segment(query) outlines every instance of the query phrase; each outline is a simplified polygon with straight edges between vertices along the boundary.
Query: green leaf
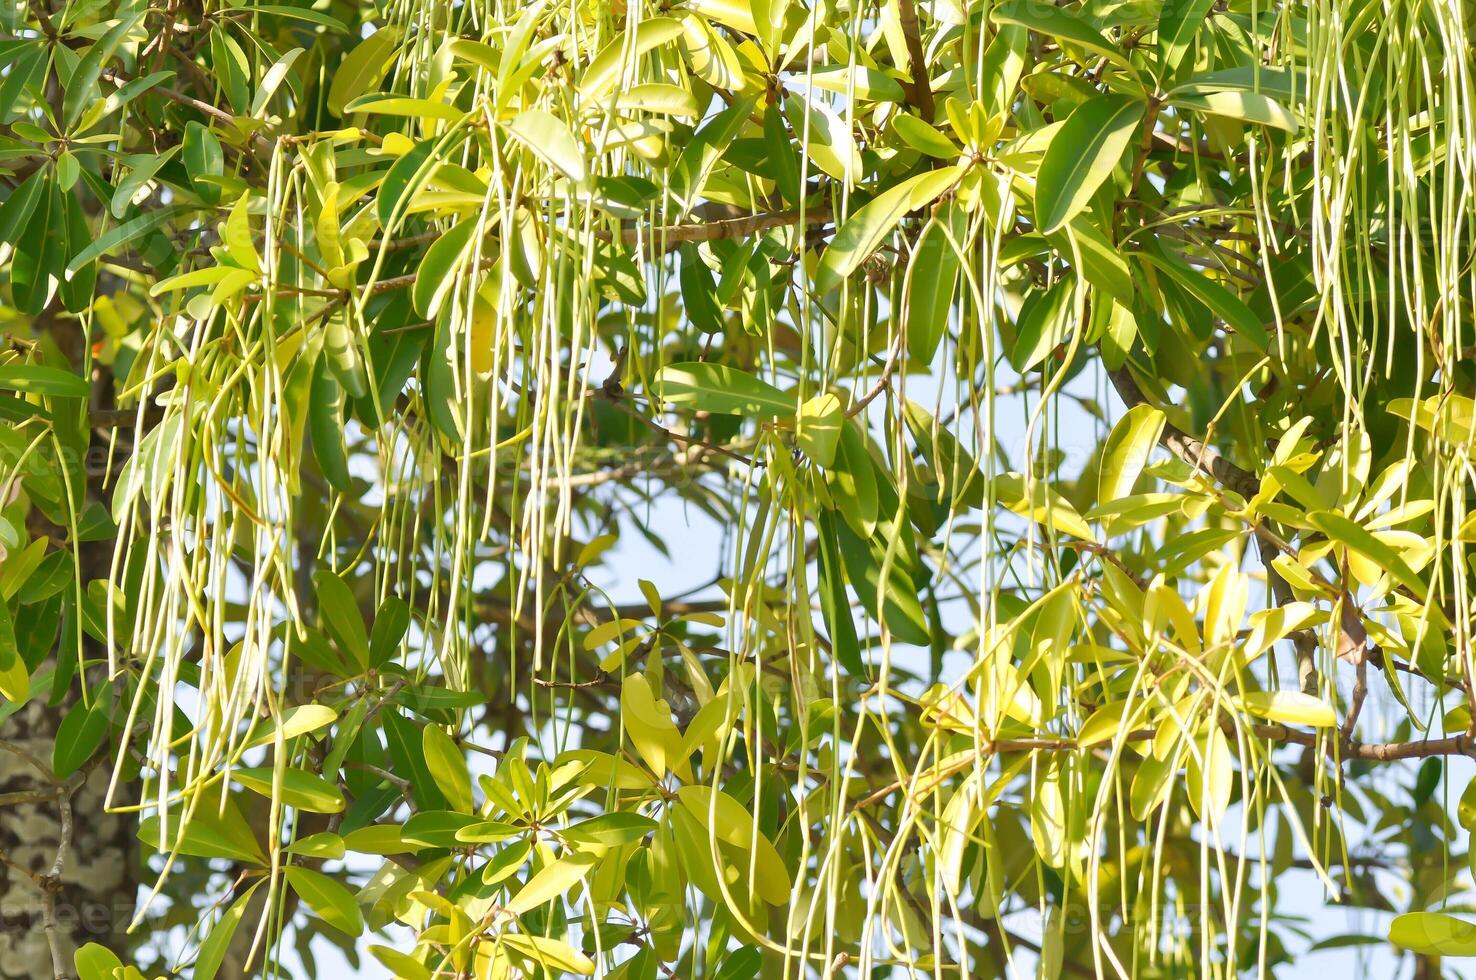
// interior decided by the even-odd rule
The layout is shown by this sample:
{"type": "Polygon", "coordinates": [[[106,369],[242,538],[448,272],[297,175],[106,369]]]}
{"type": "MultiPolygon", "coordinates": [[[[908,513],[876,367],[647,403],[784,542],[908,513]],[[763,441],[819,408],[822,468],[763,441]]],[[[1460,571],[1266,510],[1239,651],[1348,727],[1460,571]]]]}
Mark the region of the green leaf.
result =
{"type": "Polygon", "coordinates": [[[879,494],[876,468],[867,449],[867,439],[859,424],[852,420],[847,420],[842,429],[834,465],[826,473],[827,487],[837,503],[837,510],[860,537],[870,537],[875,529],[879,508],[879,494]]]}
{"type": "Polygon", "coordinates": [[[346,54],[331,78],[327,98],[327,106],[330,112],[340,117],[345,115],[345,106],[378,84],[398,47],[401,34],[399,27],[385,25],[360,42],[346,54]]]}
{"type": "Polygon", "coordinates": [[[50,173],[47,167],[41,167],[11,192],[0,207],[0,241],[16,245],[50,180],[50,173]]]}
{"type": "Polygon", "coordinates": [[[223,963],[230,948],[231,942],[243,918],[253,894],[264,882],[259,880],[244,891],[241,895],[226,911],[210,930],[206,938],[200,945],[192,973],[193,980],[213,980],[223,963]]]}
{"type": "Polygon", "coordinates": [[[961,260],[956,245],[961,246],[966,239],[967,211],[955,204],[940,210],[937,220],[929,224],[919,239],[908,262],[905,324],[908,354],[917,363],[930,364],[948,329],[952,314],[961,260]]]}
{"type": "Polygon", "coordinates": [[[1009,0],[993,10],[989,17],[997,24],[1015,24],[1049,35],[1104,58],[1136,77],[1137,70],[1118,46],[1109,41],[1078,14],[1054,5],[1026,0],[1009,0]]]}
{"type": "Polygon", "coordinates": [[[1051,139],[1043,157],[1036,177],[1035,210],[1037,224],[1044,233],[1054,232],[1083,210],[1123,158],[1144,116],[1145,106],[1141,101],[1121,95],[1103,95],[1086,100],[1075,109],[1051,139]]]}
{"type": "Polygon", "coordinates": [[[345,106],[345,113],[350,114],[361,112],[376,115],[415,118],[436,119],[451,123],[458,123],[468,116],[465,111],[441,101],[429,99],[419,99],[380,94],[370,94],[359,97],[345,106]]]}
{"type": "Polygon", "coordinates": [[[219,140],[210,128],[199,122],[191,121],[186,126],[181,159],[192,181],[193,190],[205,204],[213,205],[219,202],[222,190],[216,185],[209,182],[204,178],[221,176],[224,172],[224,154],[219,140]]]}
{"type": "Polygon", "coordinates": [[[70,277],[88,263],[138,239],[169,222],[186,209],[182,208],[158,208],[144,213],[107,231],[71,259],[66,266],[66,275],[70,277]]]}
{"type": "Polygon", "coordinates": [[[148,847],[167,853],[177,846],[179,854],[244,862],[264,866],[267,862],[261,847],[234,798],[227,796],[224,807],[220,806],[218,793],[212,793],[203,799],[188,822],[181,828],[179,819],[170,821],[168,841],[161,838],[161,818],[152,816],[142,820],[138,834],[140,841],[148,847]]]}
{"type": "Polygon", "coordinates": [[[328,28],[338,33],[348,33],[348,27],[340,20],[309,7],[300,7],[281,4],[262,4],[252,3],[249,8],[253,14],[267,14],[300,20],[328,28]]]}
{"type": "Polygon", "coordinates": [[[1077,736],[1077,746],[1084,748],[1110,741],[1115,738],[1123,723],[1123,718],[1128,702],[1124,700],[1102,705],[1084,722],[1077,736]]]}
{"type": "Polygon", "coordinates": [[[77,949],[74,958],[74,964],[80,980],[115,980],[114,971],[121,970],[123,965],[118,956],[104,946],[94,942],[90,942],[77,949]]]}
{"type": "Polygon", "coordinates": [[[284,849],[287,853],[325,860],[339,860],[343,858],[347,850],[344,839],[334,832],[321,832],[301,838],[284,849]]]}
{"type": "Polygon", "coordinates": [[[736,94],[742,91],[746,86],[742,63],[732,44],[706,20],[697,16],[689,15],[681,19],[683,34],[680,47],[692,73],[712,87],[736,94]]]}
{"type": "Polygon", "coordinates": [[[90,707],[78,702],[69,708],[58,727],[53,747],[52,769],[57,779],[66,779],[79,769],[100,747],[109,730],[109,716],[104,699],[98,698],[90,707]]]}
{"type": "Polygon", "coordinates": [[[617,84],[621,77],[621,69],[626,64],[639,65],[641,58],[655,48],[675,40],[682,35],[682,22],[670,17],[655,16],[643,18],[632,33],[620,33],[607,43],[580,74],[577,89],[582,99],[589,101],[598,101],[617,84]]]}
{"type": "Polygon", "coordinates": [[[381,604],[375,615],[369,639],[369,663],[371,667],[378,668],[392,661],[409,628],[412,616],[409,606],[397,596],[389,595],[381,604]]]}
{"type": "Polygon", "coordinates": [[[1284,105],[1297,105],[1305,100],[1307,79],[1306,71],[1299,72],[1261,65],[1248,65],[1196,74],[1167,93],[1166,98],[1170,100],[1191,96],[1212,94],[1231,90],[1261,93],[1270,96],[1284,105]]]}
{"type": "Polygon", "coordinates": [[[744,99],[713,116],[686,142],[667,180],[668,190],[684,211],[696,205],[713,171],[746,122],[752,99],[744,99]]]}
{"type": "Polygon", "coordinates": [[[412,793],[420,811],[438,811],[445,809],[446,801],[424,762],[423,737],[415,724],[395,710],[385,710],[381,714],[386,746],[395,765],[395,771],[411,781],[412,793]]]}
{"type": "Polygon", "coordinates": [[[287,77],[292,66],[305,49],[293,48],[287,52],[264,73],[251,107],[251,115],[258,118],[264,113],[276,91],[287,77]]]}
{"type": "Polygon", "coordinates": [[[850,676],[863,677],[866,673],[844,584],[844,579],[834,526],[834,517],[828,512],[821,512],[817,518],[821,607],[833,657],[850,676]]]}
{"type": "Polygon", "coordinates": [[[658,829],[657,821],[633,812],[623,811],[604,814],[572,825],[560,831],[560,835],[566,840],[576,844],[588,844],[613,847],[639,840],[658,829]]]}
{"type": "Polygon", "coordinates": [[[1066,332],[1072,324],[1071,309],[1078,283],[1070,277],[1062,277],[1043,294],[1037,292],[1028,296],[1020,311],[1016,340],[1010,352],[1010,363],[1019,373],[1030,371],[1050,357],[1065,340],[1066,332]]]}
{"type": "Polygon", "coordinates": [[[956,166],[927,172],[913,177],[884,191],[853,214],[841,225],[824,253],[816,279],[817,289],[823,292],[832,288],[858,268],[896,227],[905,215],[931,203],[956,184],[965,171],[964,167],[956,166]]]}
{"type": "Polygon", "coordinates": [[[1411,912],[1397,916],[1390,925],[1389,941],[1399,947],[1419,954],[1439,956],[1476,956],[1476,923],[1441,912],[1411,912]]]}
{"type": "Polygon", "coordinates": [[[480,220],[474,216],[462,221],[446,232],[429,247],[416,271],[412,294],[413,307],[417,313],[428,319],[434,319],[446,298],[461,279],[459,274],[464,270],[463,260],[474,235],[481,226],[480,220]]]}
{"type": "Polygon", "coordinates": [[[1165,417],[1161,411],[1143,402],[1130,409],[1118,420],[1104,445],[1102,460],[1099,470],[1098,501],[1105,504],[1129,496],[1153,450],[1157,445],[1165,424],[1165,417]]]}
{"type": "Polygon", "coordinates": [[[864,608],[876,622],[881,623],[901,642],[924,646],[931,642],[931,633],[919,599],[919,589],[903,564],[916,559],[907,553],[908,549],[899,546],[892,558],[888,579],[883,583],[882,574],[886,546],[877,540],[883,529],[879,524],[877,537],[863,541],[846,522],[836,525],[841,562],[846,577],[864,608]]]}
{"type": "Polygon", "coordinates": [[[320,616],[324,627],[343,653],[347,654],[362,669],[367,669],[369,662],[368,636],[355,598],[351,589],[341,578],[321,568],[313,577],[318,599],[320,616]]]}
{"type": "Polygon", "coordinates": [[[1027,481],[1020,473],[1006,473],[995,477],[993,483],[994,497],[1006,508],[1037,523],[1084,540],[1094,540],[1092,531],[1072,505],[1057,490],[1038,479],[1029,482],[1033,490],[1027,494],[1027,481]]]}
{"type": "Polygon", "coordinates": [[[1245,122],[1273,127],[1294,134],[1298,132],[1299,126],[1295,117],[1281,104],[1272,98],[1258,93],[1239,91],[1224,91],[1195,95],[1183,95],[1169,99],[1168,104],[1180,109],[1195,110],[1245,122]]]}
{"type": "Polygon", "coordinates": [[[116,218],[122,218],[132,205],[133,199],[146,184],[153,180],[156,173],[169,162],[180,149],[179,144],[161,153],[155,154],[131,154],[123,158],[122,163],[130,170],[118,183],[110,204],[110,213],[116,218]]]}
{"type": "Polygon", "coordinates": [[[302,810],[319,813],[337,813],[345,810],[345,799],[338,787],[319,776],[301,769],[286,768],[281,772],[282,780],[279,791],[274,782],[275,774],[272,766],[231,769],[231,779],[265,797],[279,799],[282,803],[302,810]]]}
{"type": "Polygon", "coordinates": [[[0,388],[24,393],[73,398],[87,398],[91,390],[87,380],[71,371],[53,367],[16,362],[0,364],[0,388]]]}
{"type": "Polygon", "coordinates": [[[903,414],[908,428],[928,467],[928,475],[937,481],[942,500],[951,507],[960,504],[972,508],[984,506],[984,480],[974,458],[962,445],[947,425],[937,423],[933,416],[919,405],[909,399],[905,402],[903,414]]]}
{"type": "Polygon", "coordinates": [[[85,107],[99,98],[97,84],[104,66],[113,56],[127,34],[131,32],[142,16],[142,12],[135,12],[123,17],[115,24],[95,43],[86,50],[67,81],[62,114],[65,125],[69,128],[76,123],[85,107]]]}
{"type": "Polygon", "coordinates": [[[766,106],[764,111],[763,128],[767,156],[774,169],[776,185],[784,201],[798,205],[803,195],[799,154],[791,140],[780,105],[774,102],[766,106]]]}
{"type": "Polygon", "coordinates": [[[792,130],[801,138],[802,148],[812,163],[822,172],[848,186],[859,181],[865,166],[861,151],[850,126],[843,114],[824,102],[811,100],[793,93],[785,100],[784,111],[792,130]]]}
{"type": "Polygon", "coordinates": [[[309,397],[308,430],[311,436],[312,450],[323,476],[334,489],[347,493],[351,490],[352,482],[348,467],[344,431],[344,392],[326,357],[320,357],[315,365],[309,397]]]}
{"type": "Polygon", "coordinates": [[[1048,237],[1062,256],[1070,259],[1087,281],[1122,306],[1132,306],[1137,294],[1132,271],[1122,253],[1107,237],[1085,213],[1067,222],[1062,229],[1048,237]]]}
{"type": "Polygon", "coordinates": [[[19,650],[13,621],[7,604],[0,601],[0,696],[15,705],[22,705],[29,699],[31,691],[29,672],[19,650]]]}
{"type": "Polygon", "coordinates": [[[652,385],[653,390],[662,401],[678,406],[708,413],[789,417],[796,413],[795,399],[742,370],[722,365],[704,362],[688,362],[668,365],[657,372],[652,385]]]}
{"type": "Polygon", "coordinates": [[[827,392],[813,397],[801,406],[796,423],[796,443],[807,456],[821,466],[828,467],[833,464],[844,420],[844,414],[839,397],[832,393],[827,392]]]}
{"type": "Polygon", "coordinates": [[[321,729],[329,725],[337,719],[337,713],[333,708],[322,704],[303,704],[292,707],[282,714],[280,723],[274,723],[271,718],[261,720],[257,726],[262,730],[246,743],[246,748],[275,743],[279,729],[284,742],[321,729]]]}
{"type": "Polygon", "coordinates": [[[462,751],[440,726],[430,723],[423,730],[422,745],[428,770],[449,803],[454,809],[464,813],[472,813],[475,809],[470,773],[462,751]]]}
{"type": "Polygon", "coordinates": [[[1215,0],[1171,0],[1162,5],[1157,26],[1158,78],[1161,82],[1172,76],[1191,47],[1197,34],[1204,24],[1215,0]]]}
{"type": "Polygon", "coordinates": [[[52,178],[45,181],[40,191],[40,198],[29,222],[19,233],[10,267],[11,291],[15,307],[27,315],[38,316],[54,296],[62,276],[64,220],[62,197],[57,181],[52,178]]]}
{"type": "Polygon", "coordinates": [[[909,146],[918,151],[934,158],[945,160],[957,160],[961,151],[943,132],[927,122],[907,112],[900,112],[892,119],[892,124],[899,137],[909,146]]]}
{"type": "Polygon", "coordinates": [[[583,183],[587,176],[587,166],[582,147],[565,123],[541,109],[526,109],[507,125],[507,132],[540,159],[576,184],[583,183]]]}
{"type": "Polygon", "coordinates": [[[671,717],[670,707],[667,702],[656,698],[647,679],[642,674],[632,673],[627,676],[622,684],[620,722],[640,757],[658,777],[664,777],[669,769],[686,769],[685,760],[680,758],[681,735],[671,717]]]}
{"type": "Polygon", "coordinates": [[[1144,251],[1142,257],[1201,302],[1219,319],[1223,321],[1260,351],[1267,350],[1270,340],[1265,328],[1248,306],[1232,291],[1162,252],[1144,251]]]}
{"type": "Polygon", "coordinates": [[[687,244],[680,249],[681,259],[679,281],[684,309],[687,317],[698,330],[710,334],[718,333],[724,329],[724,317],[722,307],[718,302],[712,274],[701,258],[696,246],[687,244]]]}
{"type": "Polygon", "coordinates": [[[754,868],[753,884],[759,896],[770,905],[783,905],[789,901],[792,882],[788,869],[774,844],[759,830],[753,817],[740,801],[725,792],[703,785],[682,786],[677,792],[680,803],[696,820],[718,839],[752,855],[754,868]]]}
{"type": "Polygon", "coordinates": [[[309,908],[328,924],[351,936],[358,936],[363,929],[362,915],[352,893],[341,883],[323,874],[303,867],[293,866],[284,869],[288,884],[309,908]]]}
{"type": "Polygon", "coordinates": [[[369,945],[368,949],[391,973],[395,977],[401,980],[432,980],[432,973],[426,966],[403,952],[381,945],[369,945]]]}
{"type": "Polygon", "coordinates": [[[387,233],[393,230],[393,222],[401,218],[409,202],[424,184],[438,164],[430,159],[436,147],[436,140],[425,140],[401,156],[390,168],[379,188],[376,203],[376,213],[381,226],[387,233]]]}
{"type": "Polygon", "coordinates": [[[860,64],[814,66],[803,80],[818,89],[866,101],[905,102],[907,97],[900,83],[881,70],[870,68],[860,64]]]}

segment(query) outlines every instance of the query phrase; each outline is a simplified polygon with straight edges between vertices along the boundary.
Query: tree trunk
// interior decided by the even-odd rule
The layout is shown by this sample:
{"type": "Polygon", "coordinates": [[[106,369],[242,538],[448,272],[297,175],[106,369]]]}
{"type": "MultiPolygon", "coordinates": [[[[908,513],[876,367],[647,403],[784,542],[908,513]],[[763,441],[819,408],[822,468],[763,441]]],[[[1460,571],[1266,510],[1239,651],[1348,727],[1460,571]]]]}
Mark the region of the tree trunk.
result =
{"type": "Polygon", "coordinates": [[[7,794],[36,794],[47,798],[0,806],[0,849],[6,864],[0,886],[0,979],[73,976],[72,952],[86,942],[97,942],[126,956],[127,941],[124,933],[133,915],[138,887],[137,843],[131,814],[106,814],[103,804],[111,767],[104,763],[93,768],[71,796],[70,842],[61,855],[61,873],[52,895],[54,939],[64,962],[54,965],[47,925],[46,891],[64,834],[61,806],[50,770],[55,731],[64,711],[37,698],[0,725],[0,737],[7,744],[0,752],[0,800],[7,794]]]}

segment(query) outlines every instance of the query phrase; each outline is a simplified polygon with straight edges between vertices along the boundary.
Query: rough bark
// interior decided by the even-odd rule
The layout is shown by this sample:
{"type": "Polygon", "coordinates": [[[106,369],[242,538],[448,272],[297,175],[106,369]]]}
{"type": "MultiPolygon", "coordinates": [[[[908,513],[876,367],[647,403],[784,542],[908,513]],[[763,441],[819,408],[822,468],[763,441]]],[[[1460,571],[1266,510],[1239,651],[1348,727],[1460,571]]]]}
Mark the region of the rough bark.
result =
{"type": "Polygon", "coordinates": [[[0,750],[0,794],[36,793],[50,798],[0,807],[0,849],[7,861],[0,883],[0,977],[30,979],[72,974],[71,953],[82,944],[95,941],[118,951],[126,949],[125,931],[132,916],[138,888],[136,840],[130,815],[108,814],[103,805],[109,776],[107,766],[94,767],[70,798],[73,815],[70,843],[62,854],[60,881],[54,895],[56,940],[65,958],[62,970],[56,970],[46,929],[44,890],[62,841],[62,818],[50,771],[39,772],[36,762],[49,767],[61,711],[37,699],[0,724],[0,738],[21,751],[0,750]]]}

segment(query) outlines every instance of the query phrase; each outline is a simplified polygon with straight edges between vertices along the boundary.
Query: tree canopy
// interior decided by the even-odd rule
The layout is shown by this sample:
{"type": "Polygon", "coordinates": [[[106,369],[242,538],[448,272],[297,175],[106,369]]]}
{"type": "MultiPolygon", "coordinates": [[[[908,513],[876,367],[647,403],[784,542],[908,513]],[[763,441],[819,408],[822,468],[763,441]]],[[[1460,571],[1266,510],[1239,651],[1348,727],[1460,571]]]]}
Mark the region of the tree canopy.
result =
{"type": "Polygon", "coordinates": [[[0,862],[37,904],[38,976],[311,976],[333,957],[401,978],[1100,977],[1290,975],[1319,947],[1353,947],[1431,978],[1476,953],[1467,850],[1476,815],[1473,629],[1476,390],[1473,254],[1476,100],[1470,5],[1429,0],[721,0],[449,3],[438,0],[4,0],[0,89],[0,751],[40,787],[0,795],[0,862]],[[120,921],[92,930],[58,913],[92,865],[80,835],[104,817],[126,821],[129,868],[120,921]],[[4,822],[21,805],[57,824],[44,849],[4,822]],[[646,554],[674,556],[691,580],[661,587],[646,554]],[[1341,929],[1316,906],[1369,910],[1368,931],[1341,929]]]}

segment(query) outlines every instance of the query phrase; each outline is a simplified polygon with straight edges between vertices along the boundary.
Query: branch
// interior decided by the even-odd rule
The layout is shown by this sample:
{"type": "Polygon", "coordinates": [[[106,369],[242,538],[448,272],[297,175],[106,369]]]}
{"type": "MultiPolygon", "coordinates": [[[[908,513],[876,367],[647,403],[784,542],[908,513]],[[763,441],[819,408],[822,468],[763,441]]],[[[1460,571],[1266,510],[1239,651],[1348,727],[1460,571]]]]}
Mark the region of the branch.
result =
{"type": "Polygon", "coordinates": [[[911,77],[911,81],[906,84],[910,104],[917,109],[924,121],[932,123],[935,107],[927,71],[925,51],[921,42],[920,30],[914,0],[899,0],[898,11],[900,26],[905,38],[911,77]]]}
{"type": "MultiPolygon", "coordinates": [[[[242,133],[248,132],[236,116],[215,106],[163,85],[155,85],[149,90],[184,106],[194,109],[242,133]]],[[[133,80],[121,73],[106,68],[100,73],[102,77],[120,87],[133,80]]],[[[272,149],[272,142],[260,134],[254,132],[249,135],[253,145],[258,151],[270,153],[272,149]]]]}
{"type": "MultiPolygon", "coordinates": [[[[1171,423],[1166,421],[1160,441],[1163,446],[1197,471],[1206,473],[1221,485],[1249,500],[1259,492],[1260,482],[1256,476],[1228,460],[1211,447],[1189,435],[1171,423]]],[[[1125,366],[1109,372],[1110,379],[1119,396],[1129,408],[1142,404],[1148,404],[1148,400],[1125,366]]]]}
{"type": "MultiPolygon", "coordinates": [[[[1254,474],[1238,466],[1201,441],[1166,421],[1159,441],[1163,446],[1198,472],[1207,473],[1218,483],[1249,501],[1260,492],[1260,481],[1254,474]]],[[[1252,528],[1274,600],[1279,607],[1294,600],[1292,591],[1273,565],[1280,542],[1256,520],[1252,528]]],[[[1303,694],[1316,695],[1318,682],[1315,659],[1315,639],[1309,634],[1300,632],[1292,638],[1297,660],[1299,688],[1303,694]]],[[[1149,402],[1126,366],[1109,372],[1113,386],[1128,408],[1149,402]]]]}

